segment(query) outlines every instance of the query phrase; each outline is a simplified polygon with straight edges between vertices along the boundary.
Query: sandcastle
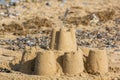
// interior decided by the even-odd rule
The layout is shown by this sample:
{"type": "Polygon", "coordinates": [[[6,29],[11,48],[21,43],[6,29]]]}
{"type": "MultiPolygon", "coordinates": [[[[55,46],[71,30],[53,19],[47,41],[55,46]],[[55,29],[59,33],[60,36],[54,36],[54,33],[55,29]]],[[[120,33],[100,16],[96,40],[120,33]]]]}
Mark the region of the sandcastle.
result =
{"type": "Polygon", "coordinates": [[[71,74],[75,75],[80,73],[83,72],[84,68],[82,55],[81,51],[76,51],[78,52],[66,52],[63,58],[63,72],[66,74],[71,74]]]}
{"type": "Polygon", "coordinates": [[[94,73],[92,74],[97,73],[104,73],[108,72],[108,62],[107,57],[106,50],[99,50],[95,49],[97,50],[90,50],[89,55],[87,61],[87,71],[90,73],[94,73]]]}
{"type": "MultiPolygon", "coordinates": [[[[104,73],[108,72],[108,64],[106,52],[103,50],[96,50],[91,49],[87,51],[87,55],[85,55],[84,50],[83,51],[79,48],[77,48],[77,46],[75,34],[75,30],[73,28],[69,29],[65,28],[60,28],[62,29],[53,29],[52,33],[52,37],[50,45],[50,50],[40,50],[33,53],[31,53],[35,55],[33,57],[31,54],[32,58],[25,60],[23,58],[23,62],[27,61],[27,62],[32,61],[31,63],[25,65],[25,66],[21,67],[22,70],[22,68],[25,69],[20,71],[32,74],[30,73],[37,75],[44,76],[48,76],[55,75],[59,73],[59,75],[62,74],[67,75],[65,74],[73,75],[77,75],[81,73],[85,70],[89,73],[104,73]],[[83,62],[83,55],[88,57],[86,57],[86,62],[83,62]],[[32,69],[31,72],[25,72],[31,69],[32,68],[34,68],[32,72],[32,69]],[[26,65],[28,67],[25,67],[26,65]],[[61,51],[60,53],[58,52],[61,51]],[[58,70],[61,69],[60,71],[58,70]],[[36,54],[37,52],[37,56],[36,54]],[[30,60],[28,61],[26,60],[30,60]]],[[[27,56],[27,53],[26,54],[27,56]]]]}
{"type": "Polygon", "coordinates": [[[75,34],[75,30],[73,28],[69,29],[65,28],[62,28],[58,30],[57,29],[53,29],[52,34],[52,38],[50,46],[51,50],[52,49],[60,50],[66,52],[76,51],[77,49],[76,39],[75,34]]]}
{"type": "Polygon", "coordinates": [[[42,52],[39,52],[38,51],[36,60],[35,65],[35,74],[38,75],[55,75],[57,68],[56,62],[55,55],[52,51],[46,51],[42,52]]]}

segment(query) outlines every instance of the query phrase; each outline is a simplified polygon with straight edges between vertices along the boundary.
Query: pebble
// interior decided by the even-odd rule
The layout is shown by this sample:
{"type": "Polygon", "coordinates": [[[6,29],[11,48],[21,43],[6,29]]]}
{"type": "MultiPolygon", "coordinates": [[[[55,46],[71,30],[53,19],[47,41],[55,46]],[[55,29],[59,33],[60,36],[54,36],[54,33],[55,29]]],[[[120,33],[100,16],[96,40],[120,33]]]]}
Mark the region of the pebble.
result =
{"type": "Polygon", "coordinates": [[[11,73],[11,71],[5,68],[0,68],[0,72],[11,73]]]}
{"type": "Polygon", "coordinates": [[[120,18],[116,18],[115,20],[116,24],[120,24],[120,18]]]}

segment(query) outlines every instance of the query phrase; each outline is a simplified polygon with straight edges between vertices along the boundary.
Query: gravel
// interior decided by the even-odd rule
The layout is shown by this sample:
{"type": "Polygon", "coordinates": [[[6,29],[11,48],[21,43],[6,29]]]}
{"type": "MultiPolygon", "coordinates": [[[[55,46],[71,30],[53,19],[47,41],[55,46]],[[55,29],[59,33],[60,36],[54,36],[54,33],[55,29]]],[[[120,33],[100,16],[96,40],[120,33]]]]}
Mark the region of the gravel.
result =
{"type": "MultiPolygon", "coordinates": [[[[77,29],[76,32],[77,45],[80,46],[88,47],[93,48],[119,48],[120,42],[120,30],[119,32],[120,28],[118,27],[105,27],[105,30],[99,30],[101,29],[95,30],[91,30],[93,31],[87,30],[77,29]]],[[[51,35],[48,36],[44,35],[46,36],[36,37],[29,37],[31,36],[24,37],[20,37],[14,40],[9,39],[5,40],[0,39],[0,43],[1,47],[3,45],[8,45],[8,47],[6,48],[13,50],[17,50],[26,48],[24,47],[27,46],[31,46],[29,47],[38,46],[41,48],[45,49],[49,49],[50,39],[51,41],[51,35]]]]}
{"type": "Polygon", "coordinates": [[[118,48],[120,44],[120,31],[116,31],[119,30],[120,30],[120,29],[114,30],[117,28],[113,27],[111,30],[111,28],[107,28],[109,29],[105,31],[96,30],[92,31],[88,30],[84,31],[85,30],[79,30],[79,29],[76,31],[77,43],[79,46],[83,46],[95,48],[118,48]],[[112,32],[115,30],[114,35],[112,32]]]}

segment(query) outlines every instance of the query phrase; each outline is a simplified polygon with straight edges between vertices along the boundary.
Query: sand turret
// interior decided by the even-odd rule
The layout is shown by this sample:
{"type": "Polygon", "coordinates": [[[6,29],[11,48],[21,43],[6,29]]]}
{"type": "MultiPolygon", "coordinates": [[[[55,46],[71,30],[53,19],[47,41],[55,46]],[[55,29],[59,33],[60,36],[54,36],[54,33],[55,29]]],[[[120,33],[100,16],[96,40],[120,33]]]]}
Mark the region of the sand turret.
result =
{"type": "Polygon", "coordinates": [[[76,52],[66,52],[63,58],[63,71],[66,75],[67,74],[75,75],[80,73],[83,72],[84,68],[83,59],[82,54],[83,54],[81,50],[80,50],[76,52]]]}
{"type": "Polygon", "coordinates": [[[58,30],[54,29],[53,30],[52,35],[52,39],[50,47],[52,49],[60,50],[66,52],[76,51],[77,50],[77,46],[76,41],[75,32],[74,28],[69,29],[65,28],[62,28],[58,30]]]}
{"type": "Polygon", "coordinates": [[[87,61],[87,71],[90,73],[104,73],[108,72],[108,63],[106,50],[100,50],[94,49],[96,50],[90,50],[89,55],[87,61]]]}
{"type": "Polygon", "coordinates": [[[39,52],[37,53],[37,57],[35,63],[35,74],[37,75],[41,75],[48,76],[55,75],[57,66],[56,65],[56,59],[53,51],[41,51],[43,52],[39,52]]]}

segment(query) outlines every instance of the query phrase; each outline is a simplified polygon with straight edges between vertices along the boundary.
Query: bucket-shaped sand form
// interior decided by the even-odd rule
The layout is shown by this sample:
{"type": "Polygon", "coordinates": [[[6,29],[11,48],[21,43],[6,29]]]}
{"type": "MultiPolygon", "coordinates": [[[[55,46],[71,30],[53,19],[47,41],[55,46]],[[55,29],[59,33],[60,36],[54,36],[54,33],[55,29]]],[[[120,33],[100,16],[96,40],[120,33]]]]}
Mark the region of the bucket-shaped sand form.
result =
{"type": "Polygon", "coordinates": [[[108,72],[108,62],[106,50],[99,50],[95,49],[97,50],[90,50],[89,55],[87,61],[87,70],[88,72],[93,74],[96,73],[104,73],[108,72]]]}
{"type": "Polygon", "coordinates": [[[84,68],[83,59],[82,58],[82,54],[79,52],[66,52],[63,58],[63,72],[66,74],[75,75],[80,73],[83,72],[84,68]]]}
{"type": "Polygon", "coordinates": [[[68,30],[65,28],[61,28],[60,31],[59,41],[58,46],[58,50],[65,51],[65,52],[76,51],[77,49],[76,39],[75,35],[75,31],[72,27],[70,30],[68,30]]]}
{"type": "Polygon", "coordinates": [[[56,59],[53,51],[42,51],[44,52],[39,52],[38,51],[36,60],[35,65],[35,74],[37,75],[48,76],[55,75],[56,71],[56,59]]]}
{"type": "Polygon", "coordinates": [[[76,51],[77,49],[76,39],[75,34],[75,29],[73,28],[68,29],[66,28],[62,28],[58,30],[57,29],[53,29],[52,34],[52,38],[50,46],[51,50],[52,49],[60,50],[66,52],[76,51]]]}

